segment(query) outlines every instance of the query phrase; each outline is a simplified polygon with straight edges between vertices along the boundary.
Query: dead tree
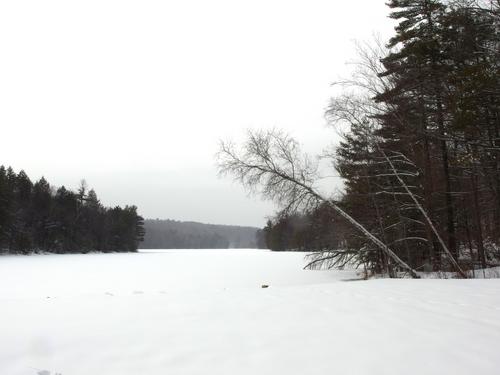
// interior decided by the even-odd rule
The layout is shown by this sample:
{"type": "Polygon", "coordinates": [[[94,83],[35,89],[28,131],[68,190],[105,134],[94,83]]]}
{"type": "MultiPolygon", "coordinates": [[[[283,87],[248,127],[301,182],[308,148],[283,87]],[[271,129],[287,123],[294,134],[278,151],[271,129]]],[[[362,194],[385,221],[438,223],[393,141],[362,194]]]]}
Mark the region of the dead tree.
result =
{"type": "Polygon", "coordinates": [[[243,145],[242,150],[238,151],[233,143],[221,142],[219,151],[217,155],[217,166],[221,175],[230,174],[252,192],[259,193],[265,198],[275,201],[286,210],[292,211],[305,210],[316,207],[321,203],[327,204],[398,265],[414,278],[419,277],[416,271],[405,262],[389,247],[330,199],[325,196],[316,189],[315,184],[318,178],[317,165],[306,155],[301,152],[297,141],[281,131],[274,130],[266,131],[249,131],[247,140],[243,145]]]}
{"type": "MultiPolygon", "coordinates": [[[[453,255],[446,245],[428,214],[420,202],[417,197],[407,185],[402,177],[403,173],[402,173],[395,167],[393,159],[386,154],[382,149],[379,149],[385,160],[389,166],[394,176],[402,187],[403,187],[406,193],[413,201],[415,205],[418,209],[433,232],[446,255],[456,271],[462,278],[467,278],[467,274],[463,271],[453,255]]],[[[406,163],[414,164],[400,152],[393,152],[398,159],[406,163]]]]}

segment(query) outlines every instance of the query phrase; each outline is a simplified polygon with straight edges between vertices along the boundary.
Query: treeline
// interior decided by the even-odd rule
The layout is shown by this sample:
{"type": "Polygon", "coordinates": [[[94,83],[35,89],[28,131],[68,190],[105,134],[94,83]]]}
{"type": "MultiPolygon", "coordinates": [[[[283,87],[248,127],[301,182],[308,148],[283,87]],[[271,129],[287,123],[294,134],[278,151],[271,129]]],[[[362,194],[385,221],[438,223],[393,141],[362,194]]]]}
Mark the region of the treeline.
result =
{"type": "MultiPolygon", "coordinates": [[[[317,255],[327,265],[341,265],[348,261],[362,264],[376,272],[394,273],[394,259],[398,258],[416,270],[457,270],[499,265],[500,223],[500,2],[490,1],[390,0],[388,5],[391,9],[390,17],[399,21],[395,34],[385,47],[382,42],[360,46],[360,60],[353,77],[337,84],[345,90],[331,101],[327,117],[332,126],[344,132],[342,144],[329,153],[339,174],[345,180],[345,194],[334,202],[392,250],[395,256],[390,255],[355,226],[331,225],[323,231],[314,229],[315,216],[324,211],[322,207],[311,209],[303,216],[281,215],[266,226],[267,242],[274,249],[322,248],[326,251],[339,245],[344,250],[317,255]]],[[[336,221],[334,212],[330,211],[330,222],[336,221]]]]}
{"type": "Polygon", "coordinates": [[[213,249],[236,248],[249,248],[262,247],[257,242],[257,228],[236,226],[207,224],[192,222],[185,222],[173,220],[161,220],[157,219],[153,220],[147,219],[144,224],[146,231],[144,242],[141,244],[141,248],[150,249],[213,249]]]}
{"type": "Polygon", "coordinates": [[[6,253],[29,253],[35,251],[62,253],[79,253],[92,251],[115,252],[124,252],[135,251],[144,235],[143,218],[137,214],[137,208],[133,206],[107,208],[100,203],[94,189],[88,190],[84,181],[76,192],[67,189],[63,186],[55,189],[43,177],[34,184],[23,170],[16,174],[11,167],[0,166],[0,251],[6,253]]]}
{"type": "Polygon", "coordinates": [[[257,233],[261,237],[260,241],[264,244],[266,248],[276,251],[292,250],[295,251],[310,251],[328,249],[335,249],[342,246],[342,240],[341,233],[342,221],[338,221],[334,211],[327,205],[322,205],[308,213],[299,213],[287,214],[283,211],[272,220],[268,220],[267,225],[257,233]]]}

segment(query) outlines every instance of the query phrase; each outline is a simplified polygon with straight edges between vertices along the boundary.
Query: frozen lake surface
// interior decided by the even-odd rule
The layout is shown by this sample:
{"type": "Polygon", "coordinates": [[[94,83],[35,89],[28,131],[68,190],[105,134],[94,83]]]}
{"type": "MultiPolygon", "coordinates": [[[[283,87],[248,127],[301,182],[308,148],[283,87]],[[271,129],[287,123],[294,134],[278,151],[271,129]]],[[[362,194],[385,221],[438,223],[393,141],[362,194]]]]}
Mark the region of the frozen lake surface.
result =
{"type": "Polygon", "coordinates": [[[261,250],[169,250],[122,254],[0,256],[0,375],[67,375],[264,374],[283,375],[326,374],[420,374],[500,374],[500,280],[395,280],[345,281],[356,277],[355,271],[304,271],[304,253],[277,253],[261,250]]]}

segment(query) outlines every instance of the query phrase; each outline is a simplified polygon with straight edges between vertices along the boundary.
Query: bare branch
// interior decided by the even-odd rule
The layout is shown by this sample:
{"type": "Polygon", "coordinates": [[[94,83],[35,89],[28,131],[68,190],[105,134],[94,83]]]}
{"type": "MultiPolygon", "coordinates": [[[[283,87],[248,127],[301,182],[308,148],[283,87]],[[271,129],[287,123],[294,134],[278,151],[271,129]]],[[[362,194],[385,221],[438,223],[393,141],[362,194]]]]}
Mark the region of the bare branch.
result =
{"type": "Polygon", "coordinates": [[[258,192],[264,197],[274,201],[287,210],[291,211],[312,209],[322,203],[327,204],[351,224],[369,240],[415,278],[419,278],[417,273],[392,250],[351,216],[331,200],[324,196],[315,189],[314,183],[318,176],[317,171],[317,164],[312,163],[307,155],[301,153],[298,143],[288,135],[278,130],[270,130],[266,131],[249,131],[247,140],[243,145],[241,154],[237,151],[231,142],[221,142],[219,152],[217,156],[217,163],[220,174],[225,175],[230,174],[252,192],[258,192]]]}

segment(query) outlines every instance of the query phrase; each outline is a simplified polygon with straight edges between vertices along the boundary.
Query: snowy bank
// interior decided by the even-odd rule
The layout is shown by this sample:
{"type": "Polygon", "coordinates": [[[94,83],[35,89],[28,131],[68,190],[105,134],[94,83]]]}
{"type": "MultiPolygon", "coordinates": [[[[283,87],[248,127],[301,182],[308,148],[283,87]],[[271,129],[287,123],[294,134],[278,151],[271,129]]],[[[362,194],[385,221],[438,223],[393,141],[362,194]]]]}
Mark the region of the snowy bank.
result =
{"type": "Polygon", "coordinates": [[[146,252],[126,254],[59,255],[20,257],[1,257],[0,265],[0,375],[34,375],[43,370],[64,375],[251,374],[385,374],[499,374],[498,344],[500,337],[500,280],[395,280],[343,281],[357,277],[354,271],[303,271],[304,254],[246,250],[194,251],[174,250],[163,252],[146,252]]]}

